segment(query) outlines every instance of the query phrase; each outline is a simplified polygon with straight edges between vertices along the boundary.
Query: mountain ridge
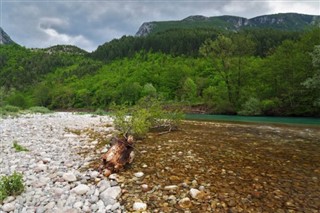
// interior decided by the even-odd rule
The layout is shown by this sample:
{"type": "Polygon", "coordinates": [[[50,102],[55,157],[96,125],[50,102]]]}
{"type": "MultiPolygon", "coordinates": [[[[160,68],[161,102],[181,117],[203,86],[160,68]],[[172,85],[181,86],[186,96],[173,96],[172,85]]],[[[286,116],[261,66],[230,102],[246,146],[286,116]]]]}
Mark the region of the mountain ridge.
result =
{"type": "Polygon", "coordinates": [[[13,44],[15,43],[5,31],[0,27],[0,45],[13,44]]]}
{"type": "Polygon", "coordinates": [[[277,13],[279,14],[263,15],[259,16],[248,19],[243,17],[227,15],[219,16],[208,17],[200,15],[189,16],[181,20],[165,21],[158,21],[146,22],[141,25],[135,36],[145,36],[159,32],[162,32],[167,30],[172,29],[209,28],[214,28],[222,30],[235,31],[247,28],[271,28],[276,29],[296,31],[300,31],[305,29],[309,27],[318,25],[320,27],[320,15],[310,15],[295,13],[277,13]]]}

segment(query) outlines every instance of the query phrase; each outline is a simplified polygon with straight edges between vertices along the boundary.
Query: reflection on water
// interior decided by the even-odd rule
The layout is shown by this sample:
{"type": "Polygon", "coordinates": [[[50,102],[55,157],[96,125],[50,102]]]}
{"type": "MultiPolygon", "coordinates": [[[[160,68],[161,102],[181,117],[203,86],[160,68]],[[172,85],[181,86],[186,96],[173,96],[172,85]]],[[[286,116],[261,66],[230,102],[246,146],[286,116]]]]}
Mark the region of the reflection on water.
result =
{"type": "Polygon", "coordinates": [[[248,125],[242,124],[199,122],[187,121],[182,126],[182,130],[165,135],[149,134],[148,138],[143,141],[137,143],[137,149],[141,152],[136,154],[135,162],[120,174],[124,179],[122,184],[127,192],[122,194],[122,203],[126,205],[128,212],[132,211],[133,202],[139,200],[148,204],[148,212],[279,212],[319,212],[320,206],[320,128],[316,127],[265,126],[253,124],[248,125]],[[201,190],[194,199],[190,193],[192,188],[201,190]],[[142,172],[146,174],[141,178],[134,177],[135,172],[142,172]],[[186,199],[186,203],[180,202],[184,198],[189,198],[191,203],[186,199]],[[165,187],[174,185],[171,190],[165,187]]]}

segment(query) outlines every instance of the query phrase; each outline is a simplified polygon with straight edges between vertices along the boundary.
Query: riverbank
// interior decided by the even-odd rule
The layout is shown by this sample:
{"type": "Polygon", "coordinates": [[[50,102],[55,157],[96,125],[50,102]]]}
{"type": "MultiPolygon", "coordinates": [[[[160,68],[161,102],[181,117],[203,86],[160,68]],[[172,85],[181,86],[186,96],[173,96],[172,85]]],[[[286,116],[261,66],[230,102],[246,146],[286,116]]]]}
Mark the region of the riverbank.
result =
{"type": "Polygon", "coordinates": [[[24,178],[25,190],[21,195],[14,197],[8,197],[0,207],[3,212],[58,212],[56,213],[91,212],[122,212],[124,208],[118,201],[121,193],[121,189],[116,181],[111,181],[101,175],[96,171],[89,168],[89,164],[100,156],[99,151],[95,149],[100,141],[92,139],[87,132],[103,134],[106,138],[111,136],[114,130],[111,126],[112,122],[108,116],[93,116],[88,114],[82,115],[75,113],[58,112],[60,113],[42,114],[33,114],[21,115],[16,118],[8,118],[0,120],[0,142],[1,158],[0,163],[1,175],[8,175],[15,171],[22,173],[24,178]],[[13,141],[30,150],[26,152],[17,152],[13,147],[13,141]],[[81,131],[87,130],[86,134],[81,131]],[[82,155],[83,151],[87,154],[82,155]]]}

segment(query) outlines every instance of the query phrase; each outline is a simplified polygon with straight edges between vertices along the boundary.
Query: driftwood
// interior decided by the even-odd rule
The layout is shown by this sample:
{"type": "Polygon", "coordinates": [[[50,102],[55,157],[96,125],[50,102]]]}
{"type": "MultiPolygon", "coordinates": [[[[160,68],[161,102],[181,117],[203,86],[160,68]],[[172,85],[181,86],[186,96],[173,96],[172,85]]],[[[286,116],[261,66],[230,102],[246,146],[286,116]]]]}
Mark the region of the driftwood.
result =
{"type": "Polygon", "coordinates": [[[131,164],[134,158],[134,146],[133,148],[134,143],[133,136],[129,136],[126,138],[127,137],[119,138],[115,138],[111,141],[111,145],[110,149],[106,153],[102,155],[102,163],[100,167],[100,171],[103,171],[105,176],[109,176],[112,173],[120,171],[127,163],[131,164]]]}

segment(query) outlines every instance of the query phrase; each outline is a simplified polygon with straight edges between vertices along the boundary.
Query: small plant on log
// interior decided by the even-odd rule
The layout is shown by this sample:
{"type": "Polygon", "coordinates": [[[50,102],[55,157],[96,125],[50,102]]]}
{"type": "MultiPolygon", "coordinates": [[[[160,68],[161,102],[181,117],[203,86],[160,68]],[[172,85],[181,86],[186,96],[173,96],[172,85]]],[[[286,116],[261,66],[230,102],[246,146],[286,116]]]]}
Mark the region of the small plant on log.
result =
{"type": "Polygon", "coordinates": [[[156,130],[163,131],[159,134],[162,134],[177,129],[178,126],[183,117],[182,113],[178,111],[170,111],[164,110],[159,100],[151,97],[147,97],[142,99],[134,106],[130,108],[126,106],[112,106],[114,123],[116,128],[125,135],[132,135],[138,138],[144,137],[149,130],[156,130]]]}

